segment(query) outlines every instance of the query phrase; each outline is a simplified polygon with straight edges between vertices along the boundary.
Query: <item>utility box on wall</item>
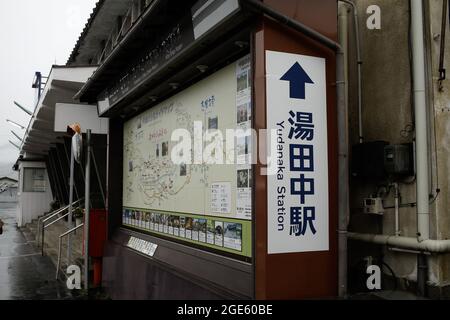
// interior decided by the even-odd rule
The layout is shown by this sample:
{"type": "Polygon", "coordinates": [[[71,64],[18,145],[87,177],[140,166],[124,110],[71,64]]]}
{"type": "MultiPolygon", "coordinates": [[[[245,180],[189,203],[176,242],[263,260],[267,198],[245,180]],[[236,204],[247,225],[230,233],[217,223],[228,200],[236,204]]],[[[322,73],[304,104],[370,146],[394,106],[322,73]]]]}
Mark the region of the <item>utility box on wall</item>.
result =
{"type": "Polygon", "coordinates": [[[386,176],[384,167],[385,151],[385,147],[389,145],[389,143],[385,141],[375,141],[371,142],[367,142],[355,145],[353,148],[351,165],[352,175],[355,177],[369,179],[382,179],[386,176]]]}
{"type": "Polygon", "coordinates": [[[384,166],[387,174],[397,176],[413,176],[415,172],[414,159],[414,154],[413,150],[414,148],[412,143],[408,144],[402,144],[392,145],[386,146],[384,151],[385,155],[384,160],[384,166]]]}
{"type": "Polygon", "coordinates": [[[352,163],[352,175],[357,178],[368,179],[379,181],[389,178],[397,178],[413,176],[415,172],[414,163],[414,147],[412,143],[402,144],[390,144],[385,141],[375,141],[371,142],[366,142],[353,146],[352,163]]]}

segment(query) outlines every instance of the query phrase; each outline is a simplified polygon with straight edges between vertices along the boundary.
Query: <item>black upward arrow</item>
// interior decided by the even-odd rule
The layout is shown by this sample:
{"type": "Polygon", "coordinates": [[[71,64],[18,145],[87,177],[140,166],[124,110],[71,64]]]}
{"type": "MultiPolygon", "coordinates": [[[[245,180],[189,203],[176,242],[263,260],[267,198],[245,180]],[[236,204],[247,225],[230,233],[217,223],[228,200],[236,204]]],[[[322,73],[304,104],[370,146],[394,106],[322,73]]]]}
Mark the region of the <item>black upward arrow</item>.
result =
{"type": "Polygon", "coordinates": [[[306,72],[297,61],[283,76],[280,80],[285,81],[290,81],[290,98],[297,99],[306,99],[306,84],[314,84],[314,83],[306,72]]]}

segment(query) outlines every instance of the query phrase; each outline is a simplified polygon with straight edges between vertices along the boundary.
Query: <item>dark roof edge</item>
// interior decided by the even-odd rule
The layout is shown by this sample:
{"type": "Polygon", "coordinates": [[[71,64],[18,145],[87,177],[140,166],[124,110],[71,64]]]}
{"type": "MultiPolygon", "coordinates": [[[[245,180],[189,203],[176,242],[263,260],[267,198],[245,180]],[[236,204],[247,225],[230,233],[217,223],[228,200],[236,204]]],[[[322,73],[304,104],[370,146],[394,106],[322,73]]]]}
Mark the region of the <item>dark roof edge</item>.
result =
{"type": "Polygon", "coordinates": [[[16,182],[18,182],[18,180],[11,178],[7,176],[3,176],[5,177],[0,177],[0,180],[8,180],[16,182]]]}
{"type": "Polygon", "coordinates": [[[86,64],[82,65],[52,65],[52,69],[67,69],[84,68],[96,68],[100,65],[96,64],[88,65],[89,64],[86,64]]]}
{"type": "Polygon", "coordinates": [[[93,10],[81,34],[78,39],[76,44],[70,55],[66,64],[67,65],[74,62],[83,41],[89,31],[92,24],[95,19],[95,18],[102,7],[106,0],[99,0],[93,10]]]}

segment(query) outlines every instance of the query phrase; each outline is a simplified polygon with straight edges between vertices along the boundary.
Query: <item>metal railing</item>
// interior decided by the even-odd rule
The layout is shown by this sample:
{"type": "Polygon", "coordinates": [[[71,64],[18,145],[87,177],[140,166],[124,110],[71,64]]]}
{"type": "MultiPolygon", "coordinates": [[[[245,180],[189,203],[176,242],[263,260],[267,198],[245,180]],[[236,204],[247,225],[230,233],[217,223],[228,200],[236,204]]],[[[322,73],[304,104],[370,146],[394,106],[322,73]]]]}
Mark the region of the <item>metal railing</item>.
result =
{"type": "MultiPolygon", "coordinates": [[[[58,258],[57,260],[56,275],[56,280],[60,279],[59,278],[59,276],[61,261],[61,253],[62,239],[67,236],[73,233],[79,229],[83,227],[84,227],[84,223],[83,223],[64,233],[59,236],[58,258]]],[[[69,261],[66,263],[68,264],[71,262],[69,261]]]]}
{"type": "MultiPolygon", "coordinates": [[[[38,220],[38,225],[37,234],[41,234],[40,235],[39,241],[37,241],[38,245],[40,242],[41,246],[41,250],[42,256],[44,256],[45,236],[45,229],[46,229],[70,215],[70,212],[68,212],[58,218],[47,224],[46,223],[57,216],[69,210],[70,206],[70,205],[66,206],[66,207],[59,209],[56,211],[47,216],[42,217],[43,219],[41,223],[40,224],[38,220]]],[[[72,204],[72,208],[77,205],[81,204],[84,199],[85,198],[83,198],[76,201],[72,204]]]]}
{"type": "Polygon", "coordinates": [[[39,218],[38,217],[37,226],[36,241],[39,246],[40,241],[41,227],[42,221],[47,219],[48,218],[52,218],[62,213],[66,210],[68,210],[69,206],[65,206],[67,207],[60,208],[45,215],[39,218]]]}

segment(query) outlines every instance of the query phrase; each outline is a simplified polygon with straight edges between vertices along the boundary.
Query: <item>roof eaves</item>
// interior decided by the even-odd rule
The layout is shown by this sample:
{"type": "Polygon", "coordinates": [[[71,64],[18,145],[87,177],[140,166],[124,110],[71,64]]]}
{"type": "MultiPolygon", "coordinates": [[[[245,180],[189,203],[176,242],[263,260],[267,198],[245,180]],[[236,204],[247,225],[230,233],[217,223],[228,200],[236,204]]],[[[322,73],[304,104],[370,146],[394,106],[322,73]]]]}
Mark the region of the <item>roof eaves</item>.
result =
{"type": "Polygon", "coordinates": [[[72,52],[66,64],[67,65],[68,65],[75,62],[76,57],[83,41],[88,33],[92,24],[96,17],[106,0],[99,0],[93,10],[81,34],[78,39],[72,52]]]}

